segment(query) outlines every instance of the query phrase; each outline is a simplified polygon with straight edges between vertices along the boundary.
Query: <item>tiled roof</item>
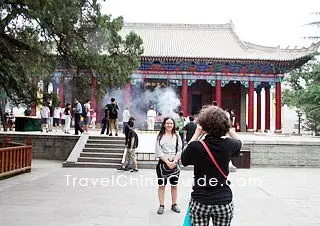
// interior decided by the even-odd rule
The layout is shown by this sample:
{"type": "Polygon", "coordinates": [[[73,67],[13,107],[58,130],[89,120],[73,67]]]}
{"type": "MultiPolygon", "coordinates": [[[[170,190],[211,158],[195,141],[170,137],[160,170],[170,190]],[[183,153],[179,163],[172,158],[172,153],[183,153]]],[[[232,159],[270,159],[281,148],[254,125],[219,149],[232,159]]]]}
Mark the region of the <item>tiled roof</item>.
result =
{"type": "Polygon", "coordinates": [[[320,42],[307,48],[297,49],[281,49],[277,47],[268,47],[256,45],[246,42],[241,41],[235,32],[232,22],[225,24],[159,24],[137,23],[126,23],[120,33],[125,36],[131,31],[137,33],[143,40],[144,51],[143,56],[148,57],[168,57],[191,58],[233,59],[271,60],[276,60],[287,61],[301,58],[316,52],[320,46],[320,42]]]}

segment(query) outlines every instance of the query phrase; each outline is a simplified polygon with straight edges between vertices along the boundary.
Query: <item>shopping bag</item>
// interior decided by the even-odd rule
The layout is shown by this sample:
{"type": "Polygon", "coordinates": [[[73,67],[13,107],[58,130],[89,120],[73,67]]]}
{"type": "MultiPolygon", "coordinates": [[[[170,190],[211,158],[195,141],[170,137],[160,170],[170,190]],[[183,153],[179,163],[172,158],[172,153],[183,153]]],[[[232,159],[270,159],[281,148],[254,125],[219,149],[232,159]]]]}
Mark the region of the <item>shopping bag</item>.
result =
{"type": "Polygon", "coordinates": [[[190,207],[188,207],[187,210],[184,220],[183,226],[192,226],[191,221],[190,207]]]}

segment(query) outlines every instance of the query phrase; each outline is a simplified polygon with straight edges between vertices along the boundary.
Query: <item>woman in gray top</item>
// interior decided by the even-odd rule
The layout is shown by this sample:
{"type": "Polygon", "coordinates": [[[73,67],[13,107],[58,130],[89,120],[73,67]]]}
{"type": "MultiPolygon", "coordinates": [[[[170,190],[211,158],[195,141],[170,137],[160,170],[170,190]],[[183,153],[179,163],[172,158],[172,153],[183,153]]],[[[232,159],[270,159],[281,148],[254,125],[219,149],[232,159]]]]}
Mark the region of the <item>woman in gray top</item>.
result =
{"type": "Polygon", "coordinates": [[[157,174],[158,178],[158,184],[159,186],[158,191],[158,195],[160,206],[157,213],[162,215],[164,211],[164,205],[165,187],[169,179],[171,186],[172,205],[171,210],[177,213],[180,213],[180,210],[177,205],[177,186],[179,178],[179,173],[173,176],[168,177],[164,177],[160,170],[161,165],[165,164],[167,168],[172,169],[176,168],[181,156],[182,146],[182,142],[180,136],[177,135],[175,122],[172,118],[166,117],[161,125],[161,129],[157,137],[155,148],[155,155],[159,160],[156,169],[157,174]]]}

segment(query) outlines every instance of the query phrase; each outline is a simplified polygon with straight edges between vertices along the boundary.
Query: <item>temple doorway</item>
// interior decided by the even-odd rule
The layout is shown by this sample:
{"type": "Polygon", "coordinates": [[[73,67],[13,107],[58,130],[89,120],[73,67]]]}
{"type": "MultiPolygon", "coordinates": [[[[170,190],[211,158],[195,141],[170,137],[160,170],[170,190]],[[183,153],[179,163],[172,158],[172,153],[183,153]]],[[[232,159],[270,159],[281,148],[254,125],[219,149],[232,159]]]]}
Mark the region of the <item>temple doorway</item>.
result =
{"type": "Polygon", "coordinates": [[[198,94],[192,94],[192,105],[191,114],[194,115],[198,114],[200,112],[202,105],[202,95],[198,94]]]}

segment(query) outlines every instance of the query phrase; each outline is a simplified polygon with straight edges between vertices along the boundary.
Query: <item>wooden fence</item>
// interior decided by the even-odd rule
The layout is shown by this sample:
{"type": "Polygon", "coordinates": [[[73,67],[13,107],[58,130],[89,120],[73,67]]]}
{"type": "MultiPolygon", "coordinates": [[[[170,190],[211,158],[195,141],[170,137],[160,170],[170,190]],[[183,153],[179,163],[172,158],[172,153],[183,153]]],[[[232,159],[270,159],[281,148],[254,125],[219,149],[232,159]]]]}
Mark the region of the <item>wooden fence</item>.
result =
{"type": "Polygon", "coordinates": [[[0,178],[6,176],[17,173],[22,172],[31,172],[32,150],[32,145],[28,145],[14,142],[10,142],[10,139],[6,139],[1,145],[0,150],[0,178]]]}

